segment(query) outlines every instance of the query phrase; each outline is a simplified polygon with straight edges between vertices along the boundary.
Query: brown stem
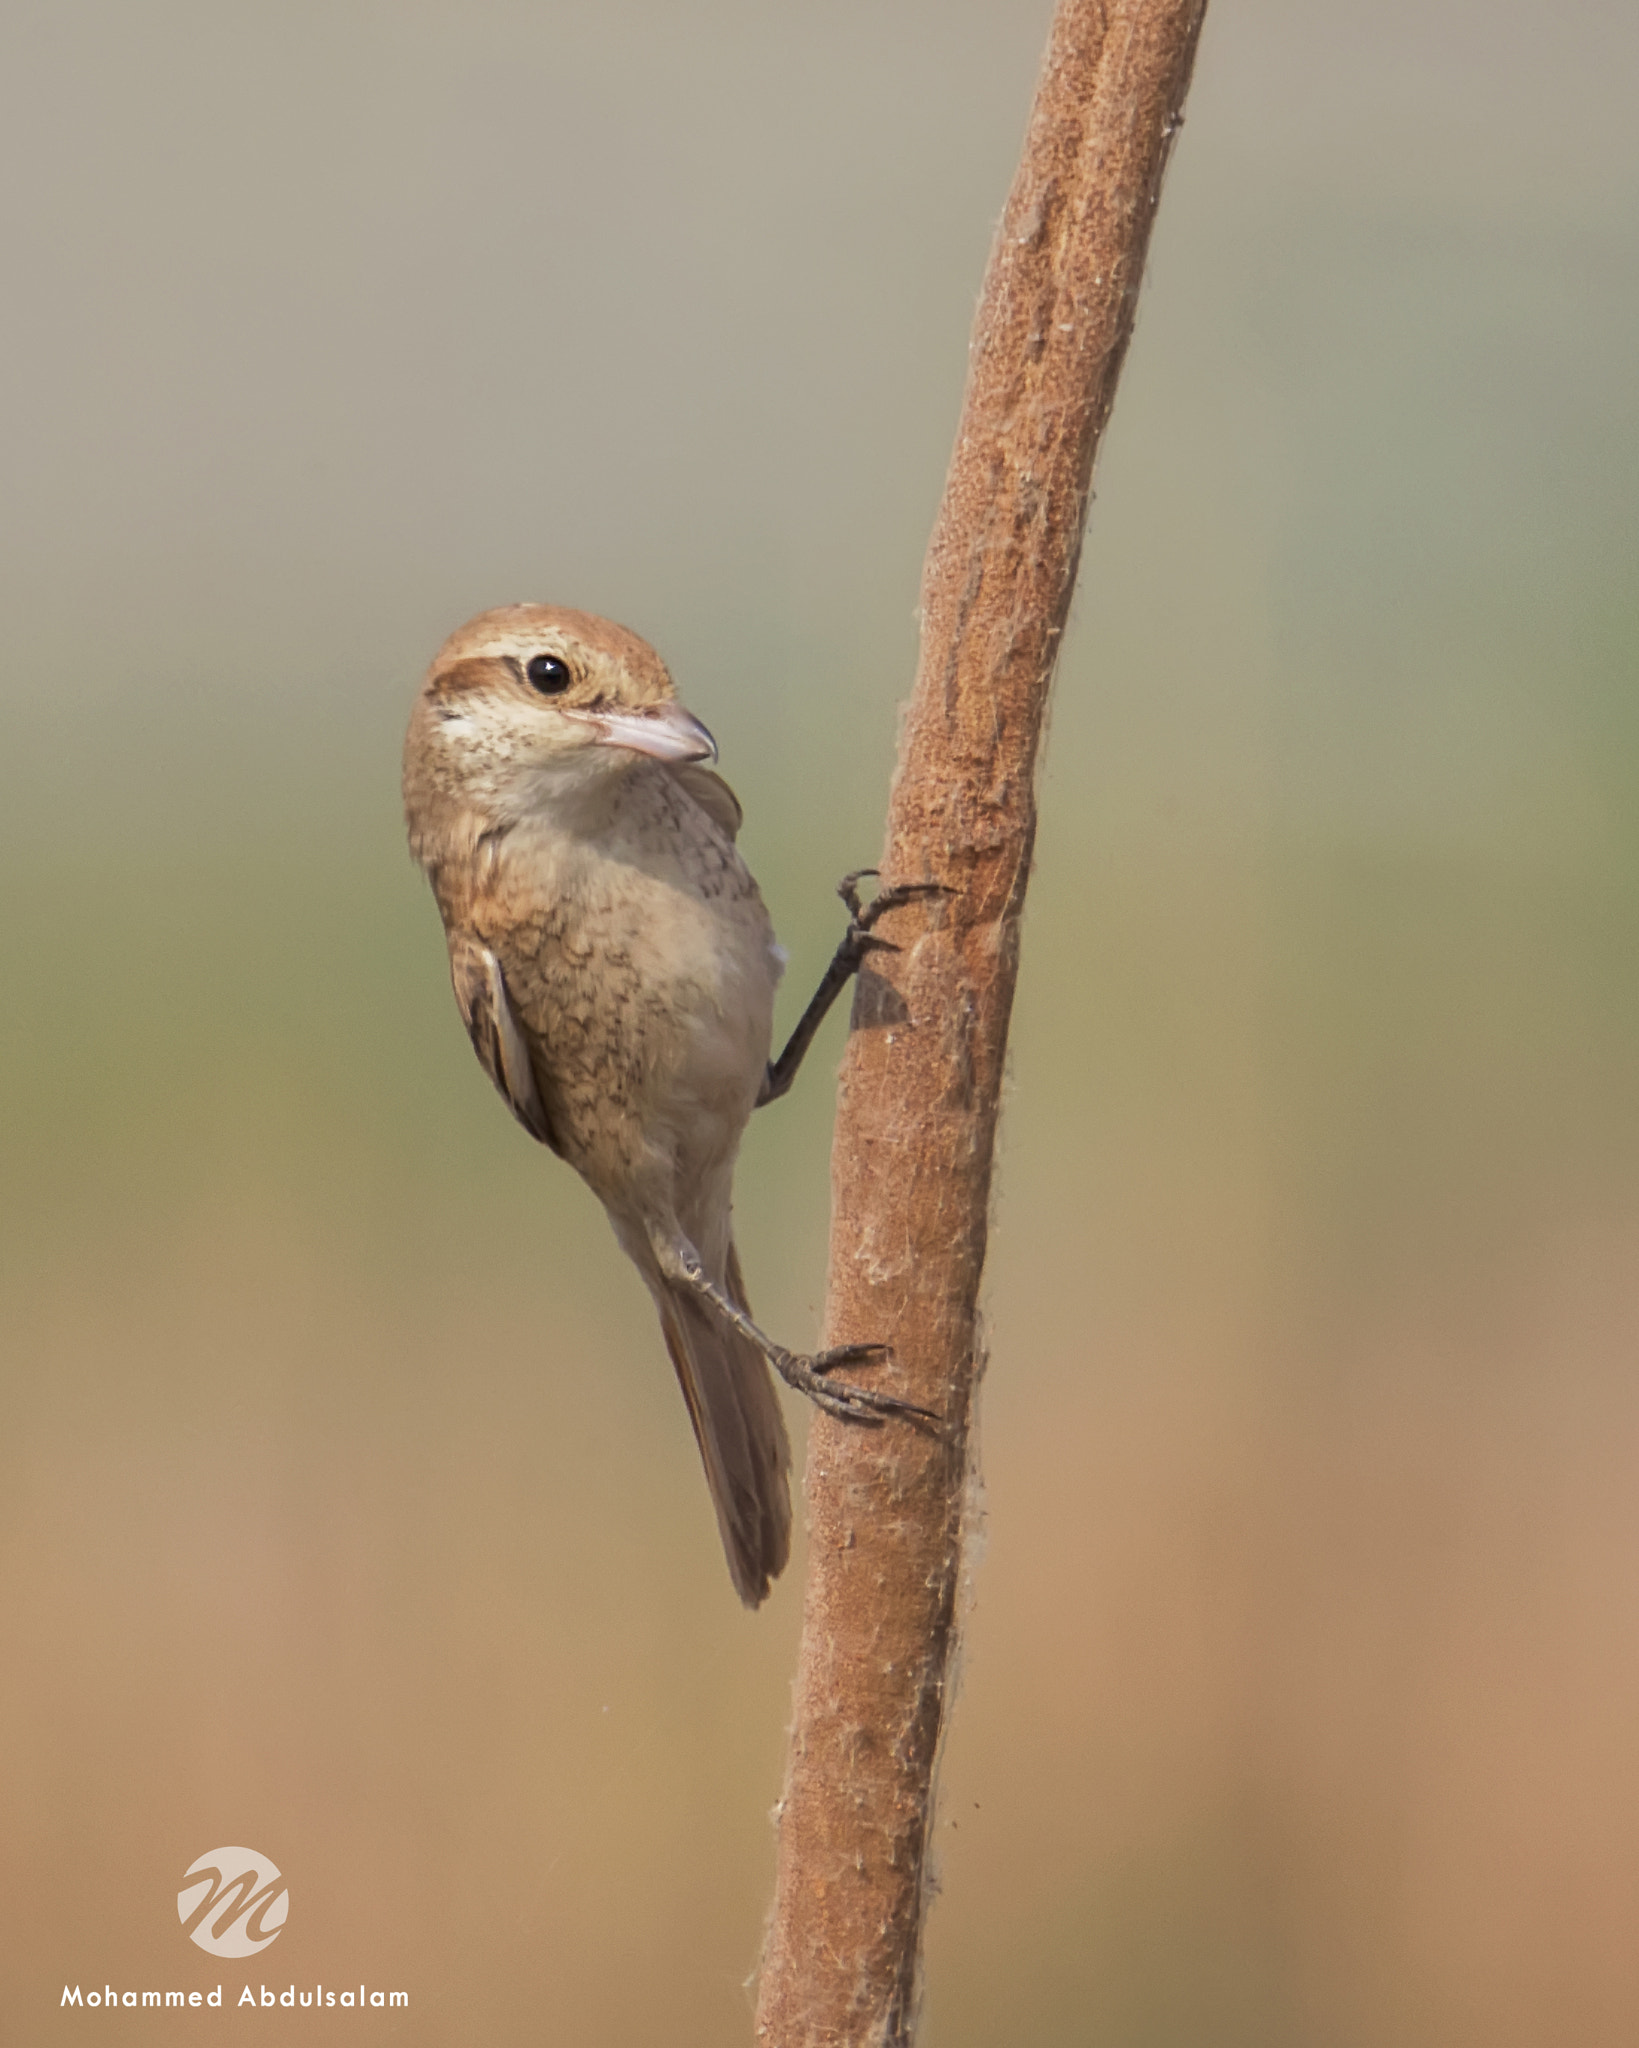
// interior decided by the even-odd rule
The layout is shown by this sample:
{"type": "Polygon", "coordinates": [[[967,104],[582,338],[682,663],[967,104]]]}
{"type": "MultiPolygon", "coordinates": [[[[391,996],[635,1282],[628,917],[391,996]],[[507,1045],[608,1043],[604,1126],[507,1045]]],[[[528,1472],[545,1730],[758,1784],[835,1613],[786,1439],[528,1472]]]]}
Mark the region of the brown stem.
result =
{"type": "Polygon", "coordinates": [[[933,1781],[955,1636],[971,1403],[982,1361],[976,1306],[986,1246],[994,1138],[1034,831],[1036,761],[1056,653],[1073,591],[1093,462],[1127,344],[1163,172],[1186,92],[1206,0],[1060,0],[1013,190],[987,267],[957,443],[923,575],[921,656],[892,793],[883,872],[888,881],[938,881],[954,892],[893,911],[883,928],[904,950],[874,955],[857,991],[834,1142],[827,1346],[891,1338],[899,1367],[880,1384],[950,1418],[945,1439],[900,1421],[869,1428],[814,1415],[806,1479],[811,1548],[790,1755],[779,1827],[777,1890],[758,1995],[758,2039],[777,2048],[871,2048],[910,2041],[917,1996],[933,1781]]]}

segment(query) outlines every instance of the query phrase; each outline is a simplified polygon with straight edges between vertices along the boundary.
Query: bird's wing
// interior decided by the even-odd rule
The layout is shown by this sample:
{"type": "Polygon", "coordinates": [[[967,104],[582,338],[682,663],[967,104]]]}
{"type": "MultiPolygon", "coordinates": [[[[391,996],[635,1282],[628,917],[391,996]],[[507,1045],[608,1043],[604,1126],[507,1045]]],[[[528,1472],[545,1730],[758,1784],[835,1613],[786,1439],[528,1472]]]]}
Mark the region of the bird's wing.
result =
{"type": "Polygon", "coordinates": [[[561,1156],[562,1149],[551,1127],[524,1038],[511,1003],[499,961],[492,951],[468,933],[450,932],[452,979],[458,1004],[478,1059],[520,1123],[536,1138],[561,1156]]]}
{"type": "Polygon", "coordinates": [[[737,839],[744,813],[731,787],[715,772],[696,762],[668,764],[668,771],[676,782],[724,833],[731,842],[737,839]]]}

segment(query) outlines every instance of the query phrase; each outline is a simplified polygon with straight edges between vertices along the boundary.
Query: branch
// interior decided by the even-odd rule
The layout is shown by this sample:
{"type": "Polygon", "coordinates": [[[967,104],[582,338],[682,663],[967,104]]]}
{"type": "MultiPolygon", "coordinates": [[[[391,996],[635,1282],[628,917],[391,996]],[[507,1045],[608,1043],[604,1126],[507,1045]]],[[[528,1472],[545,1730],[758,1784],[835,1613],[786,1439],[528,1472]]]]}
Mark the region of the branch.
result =
{"type": "Polygon", "coordinates": [[[834,1141],[827,1345],[892,1338],[899,1369],[885,1385],[949,1419],[945,1437],[897,1421],[874,1429],[813,1415],[806,1481],[811,1547],[790,1756],[779,1827],[777,1891],[758,1994],[758,2041],[779,2048],[891,2048],[912,2038],[926,1891],[933,1779],[955,1638],[972,1399],[982,1363],[976,1306],[986,1247],[995,1128],[1035,826],[1035,773],[1053,666],[1072,596],[1094,458],[1127,344],[1163,172],[1186,92],[1206,0],[1060,0],[1014,187],[987,268],[955,451],[923,574],[921,655],[891,799],[883,872],[888,881],[939,881],[953,893],[892,912],[883,927],[904,949],[875,955],[857,990],[834,1141]]]}

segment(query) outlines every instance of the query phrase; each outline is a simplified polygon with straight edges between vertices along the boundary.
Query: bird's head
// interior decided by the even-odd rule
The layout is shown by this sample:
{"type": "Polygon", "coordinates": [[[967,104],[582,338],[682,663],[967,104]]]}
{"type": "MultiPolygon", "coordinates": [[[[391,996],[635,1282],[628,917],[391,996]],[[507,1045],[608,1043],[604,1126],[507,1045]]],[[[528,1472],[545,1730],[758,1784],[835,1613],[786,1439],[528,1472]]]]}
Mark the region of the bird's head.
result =
{"type": "Polygon", "coordinates": [[[457,804],[496,825],[538,807],[595,798],[599,787],[631,769],[643,755],[672,764],[717,758],[716,744],[708,730],[681,705],[667,667],[646,641],[608,620],[569,609],[521,603],[483,613],[453,633],[436,654],[415,704],[405,750],[405,796],[413,833],[421,818],[457,804]]]}

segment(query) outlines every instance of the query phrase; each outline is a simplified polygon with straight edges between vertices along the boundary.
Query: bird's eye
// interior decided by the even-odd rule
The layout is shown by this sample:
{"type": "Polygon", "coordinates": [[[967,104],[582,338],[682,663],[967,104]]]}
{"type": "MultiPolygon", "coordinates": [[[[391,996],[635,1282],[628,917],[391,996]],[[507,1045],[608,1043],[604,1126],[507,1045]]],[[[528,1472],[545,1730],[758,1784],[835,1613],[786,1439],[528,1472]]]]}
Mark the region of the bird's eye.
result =
{"type": "Polygon", "coordinates": [[[529,683],[543,695],[558,695],[568,687],[572,679],[570,668],[561,658],[547,654],[538,654],[528,661],[526,672],[529,683]]]}

